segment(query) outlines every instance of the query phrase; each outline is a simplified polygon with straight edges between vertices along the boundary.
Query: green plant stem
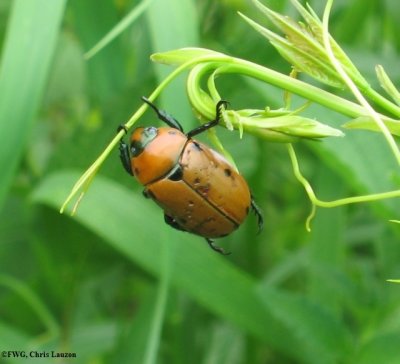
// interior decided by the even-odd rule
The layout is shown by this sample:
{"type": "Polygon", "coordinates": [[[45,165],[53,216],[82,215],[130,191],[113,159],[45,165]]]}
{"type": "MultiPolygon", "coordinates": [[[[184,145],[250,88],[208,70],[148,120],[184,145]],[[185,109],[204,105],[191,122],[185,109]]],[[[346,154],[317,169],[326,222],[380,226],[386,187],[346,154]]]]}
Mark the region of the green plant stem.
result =
{"type": "Polygon", "coordinates": [[[395,116],[395,117],[400,118],[400,107],[384,97],[372,88],[367,89],[369,90],[364,90],[366,95],[373,101],[378,105],[395,116]]]}
{"type": "Polygon", "coordinates": [[[344,198],[331,201],[323,201],[318,199],[315,194],[310,184],[302,174],[300,170],[299,164],[292,144],[287,144],[288,148],[289,155],[292,163],[294,174],[297,180],[302,184],[305,189],[307,194],[314,205],[321,207],[329,208],[341,206],[349,204],[356,203],[378,201],[384,199],[392,198],[396,197],[400,197],[400,190],[397,190],[385,192],[353,197],[344,198]]]}
{"type": "MultiPolygon", "coordinates": [[[[325,9],[323,17],[323,26],[324,30],[323,35],[323,42],[330,61],[349,89],[363,107],[367,115],[371,117],[379,128],[387,142],[390,149],[395,157],[398,164],[400,165],[400,151],[397,144],[386,125],[384,123],[381,117],[372,107],[368,102],[343,68],[339,61],[336,58],[331,47],[329,39],[328,23],[330,11],[333,0],[328,0],[325,9]]],[[[376,100],[382,102],[383,97],[378,97],[378,95],[375,91],[373,94],[376,98],[376,100]]],[[[397,110],[399,108],[386,99],[386,103],[394,106],[397,110]]]]}
{"type": "MultiPolygon", "coordinates": [[[[167,85],[179,75],[189,69],[193,68],[193,73],[189,73],[188,86],[188,94],[191,89],[191,101],[197,110],[202,110],[203,115],[207,115],[214,111],[214,106],[211,107],[211,99],[206,111],[203,106],[206,99],[204,90],[198,92],[194,82],[200,82],[200,78],[208,72],[214,69],[216,74],[233,73],[237,73],[254,78],[278,87],[303,97],[309,100],[320,104],[347,116],[355,118],[363,115],[367,115],[365,108],[359,105],[325,91],[301,81],[259,65],[242,59],[214,53],[214,54],[192,58],[187,61],[180,64],[175,70],[170,73],[148,98],[152,102],[167,85]]],[[[122,129],[113,139],[103,152],[98,158],[88,169],[77,182],[61,208],[59,213],[63,213],[66,206],[76,194],[81,193],[79,198],[72,211],[74,213],[78,204],[100,166],[106,158],[115,147],[123,136],[124,132],[122,129]]],[[[148,106],[145,104],[139,108],[125,124],[126,129],[131,128],[134,124],[143,114],[148,106]]],[[[154,54],[151,59],[162,60],[163,54],[154,54]]]]}
{"type": "MultiPolygon", "coordinates": [[[[225,56],[224,59],[212,57],[202,57],[197,59],[197,64],[208,62],[201,67],[197,67],[195,71],[196,75],[192,77],[192,82],[199,82],[200,76],[212,69],[216,69],[216,74],[225,74],[232,73],[239,74],[251,77],[278,87],[317,103],[350,117],[354,118],[367,114],[365,108],[359,105],[311,85],[262,66],[242,59],[225,56]]],[[[203,98],[198,99],[200,105],[203,98]]]]}
{"type": "Polygon", "coordinates": [[[235,62],[231,65],[221,67],[218,69],[218,73],[240,73],[260,80],[283,89],[329,108],[350,117],[357,117],[366,113],[364,108],[352,102],[301,81],[264,67],[244,60],[235,59],[235,62]]]}

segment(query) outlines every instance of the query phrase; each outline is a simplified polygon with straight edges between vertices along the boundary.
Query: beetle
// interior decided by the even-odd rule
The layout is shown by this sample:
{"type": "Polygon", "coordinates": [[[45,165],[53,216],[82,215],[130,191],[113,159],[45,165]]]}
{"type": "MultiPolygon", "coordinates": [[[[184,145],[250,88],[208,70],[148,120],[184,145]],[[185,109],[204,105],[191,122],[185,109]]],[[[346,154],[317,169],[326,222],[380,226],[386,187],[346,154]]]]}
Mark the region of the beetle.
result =
{"type": "Polygon", "coordinates": [[[166,123],[168,127],[138,127],[132,132],[129,147],[121,137],[119,146],[120,158],[123,166],[128,173],[136,178],[144,187],[143,195],[153,200],[163,209],[165,222],[173,228],[195,234],[204,237],[211,248],[219,253],[228,254],[221,248],[214,244],[214,239],[228,235],[239,227],[245,219],[250,209],[256,214],[259,232],[263,226],[263,217],[260,209],[255,202],[246,181],[224,157],[206,145],[192,138],[220,123],[222,106],[226,108],[228,103],[222,100],[217,103],[215,119],[185,133],[180,123],[165,111],[159,109],[146,98],[142,96],[142,100],[154,110],[160,120],[166,123]]]}

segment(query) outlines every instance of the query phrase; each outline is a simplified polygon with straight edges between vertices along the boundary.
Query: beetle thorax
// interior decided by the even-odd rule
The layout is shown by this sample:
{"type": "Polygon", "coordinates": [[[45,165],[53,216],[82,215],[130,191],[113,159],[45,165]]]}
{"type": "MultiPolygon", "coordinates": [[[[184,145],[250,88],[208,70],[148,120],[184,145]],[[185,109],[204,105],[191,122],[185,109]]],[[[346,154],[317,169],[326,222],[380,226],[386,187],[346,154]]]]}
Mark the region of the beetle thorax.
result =
{"type": "Polygon", "coordinates": [[[145,128],[138,128],[134,130],[131,139],[131,162],[132,170],[135,176],[141,184],[146,185],[163,177],[176,166],[188,139],[185,134],[176,129],[165,127],[158,128],[150,127],[145,128]]]}

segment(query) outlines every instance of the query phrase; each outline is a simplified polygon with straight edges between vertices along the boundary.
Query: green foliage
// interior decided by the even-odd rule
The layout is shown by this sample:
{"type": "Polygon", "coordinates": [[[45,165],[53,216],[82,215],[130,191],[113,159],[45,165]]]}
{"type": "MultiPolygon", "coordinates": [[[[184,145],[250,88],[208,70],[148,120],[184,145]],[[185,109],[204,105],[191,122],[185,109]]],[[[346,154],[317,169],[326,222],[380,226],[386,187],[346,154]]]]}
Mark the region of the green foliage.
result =
{"type": "Polygon", "coordinates": [[[57,0],[47,7],[44,0],[26,4],[22,1],[15,1],[9,21],[1,63],[0,82],[0,133],[2,140],[0,154],[0,166],[2,173],[2,181],[0,189],[0,202],[3,201],[24,146],[31,130],[33,122],[38,110],[46,79],[50,70],[50,62],[53,55],[65,1],[57,0]],[[39,22],[43,22],[43,26],[37,26],[39,22]],[[32,39],[35,43],[32,48],[32,39]]]}
{"type": "MultiPolygon", "coordinates": [[[[226,258],[213,252],[202,239],[167,227],[157,206],[141,196],[141,187],[122,170],[113,143],[73,218],[57,212],[77,179],[115,136],[117,126],[130,120],[149,125],[155,117],[140,106],[140,96],[148,95],[174,71],[166,66],[152,63],[149,58],[165,57],[170,50],[190,47],[190,51],[171,53],[177,65],[203,54],[199,47],[215,50],[214,54],[250,63],[236,63],[235,67],[257,64],[289,75],[291,66],[236,12],[243,14],[264,34],[264,19],[258,8],[240,1],[79,1],[28,1],[2,2],[0,18],[9,25],[0,28],[3,44],[0,78],[1,195],[3,199],[0,223],[0,349],[33,352],[76,352],[74,363],[358,363],[400,363],[400,287],[386,280],[400,278],[399,218],[398,199],[389,199],[318,210],[308,233],[304,225],[311,205],[294,176],[285,144],[267,142],[264,135],[252,134],[244,126],[241,140],[237,131],[217,130],[218,137],[248,181],[267,221],[264,231],[257,236],[255,218],[251,215],[238,231],[217,243],[233,253],[226,258]],[[86,61],[84,55],[107,34],[112,41],[86,61]]],[[[227,125],[239,115],[255,127],[256,120],[285,132],[294,125],[316,128],[317,132],[345,136],[297,142],[296,148],[299,167],[317,195],[326,200],[400,190],[399,166],[373,119],[366,115],[341,127],[362,108],[352,101],[331,108],[313,103],[304,108],[305,99],[291,94],[290,107],[300,113],[289,114],[287,95],[280,88],[232,74],[228,68],[212,68],[218,72],[200,82],[207,94],[200,93],[197,111],[206,119],[216,92],[231,103],[226,115],[227,125]]],[[[331,34],[351,58],[351,65],[372,85],[376,60],[389,72],[376,71],[385,91],[396,103],[400,76],[396,67],[400,51],[397,28],[400,5],[395,2],[354,1],[334,3],[330,23],[331,34]],[[355,37],[354,23],[353,16],[361,22],[355,37]],[[371,23],[380,37],[373,37],[369,32],[371,23]]],[[[195,118],[190,108],[183,79],[172,77],[156,101],[181,121],[187,131],[195,125],[195,118]]],[[[54,358],[9,358],[0,358],[5,363],[54,363],[54,358]]],[[[295,49],[284,37],[274,39],[282,54],[293,56],[295,49]]],[[[336,100],[352,99],[343,89],[337,97],[327,85],[317,103],[329,93],[336,100]]],[[[276,16],[294,14],[291,4],[281,1],[276,16]]],[[[386,124],[393,133],[398,129],[394,113],[389,113],[386,124]]],[[[193,79],[209,73],[199,67],[192,72],[193,79]]],[[[300,73],[296,86],[309,79],[300,73]]],[[[382,98],[375,98],[383,113],[382,98]]],[[[306,129],[290,129],[299,132],[302,138],[306,129]]]]}

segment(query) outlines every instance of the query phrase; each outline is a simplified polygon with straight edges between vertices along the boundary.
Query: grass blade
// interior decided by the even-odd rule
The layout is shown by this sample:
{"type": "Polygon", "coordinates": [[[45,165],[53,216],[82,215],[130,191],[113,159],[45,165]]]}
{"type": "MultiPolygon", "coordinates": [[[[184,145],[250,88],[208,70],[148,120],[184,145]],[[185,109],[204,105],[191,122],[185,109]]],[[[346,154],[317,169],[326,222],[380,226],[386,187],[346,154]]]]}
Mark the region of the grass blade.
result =
{"type": "Polygon", "coordinates": [[[153,0],[144,0],[134,8],[114,27],[96,44],[88,51],[86,52],[84,56],[86,60],[90,59],[92,57],[111,42],[142,15],[145,10],[146,10],[153,0]]]}
{"type": "MultiPolygon", "coordinates": [[[[307,360],[312,356],[309,350],[299,350],[303,345],[302,338],[290,334],[291,329],[279,315],[264,300],[257,292],[257,282],[242,271],[230,264],[229,260],[211,251],[199,237],[172,230],[162,223],[160,211],[153,205],[110,180],[97,176],[91,188],[90,192],[82,203],[75,219],[102,237],[112,246],[141,267],[160,278],[164,274],[163,263],[164,258],[160,251],[160,244],[168,244],[168,249],[175,249],[180,252],[172,255],[171,284],[178,287],[210,311],[237,326],[246,332],[259,338],[272,347],[302,361],[307,360]],[[236,289],[231,289],[233,281],[236,289]]],[[[63,172],[48,177],[36,191],[33,197],[35,201],[47,204],[57,210],[69,189],[77,177],[74,173],[63,172]]],[[[325,357],[332,357],[331,348],[320,348],[321,352],[327,350],[325,357]]],[[[341,341],[335,349],[344,348],[341,341]]],[[[281,301],[290,304],[291,299],[281,301]]],[[[342,332],[346,330],[339,328],[335,331],[342,332]]],[[[340,357],[343,353],[337,352],[336,356],[340,357]]]]}
{"type": "Polygon", "coordinates": [[[30,1],[16,0],[13,4],[6,37],[0,71],[0,168],[2,176],[0,186],[0,204],[2,203],[22,154],[24,146],[31,129],[40,104],[56,44],[60,24],[64,10],[66,0],[34,0],[30,1]]]}

